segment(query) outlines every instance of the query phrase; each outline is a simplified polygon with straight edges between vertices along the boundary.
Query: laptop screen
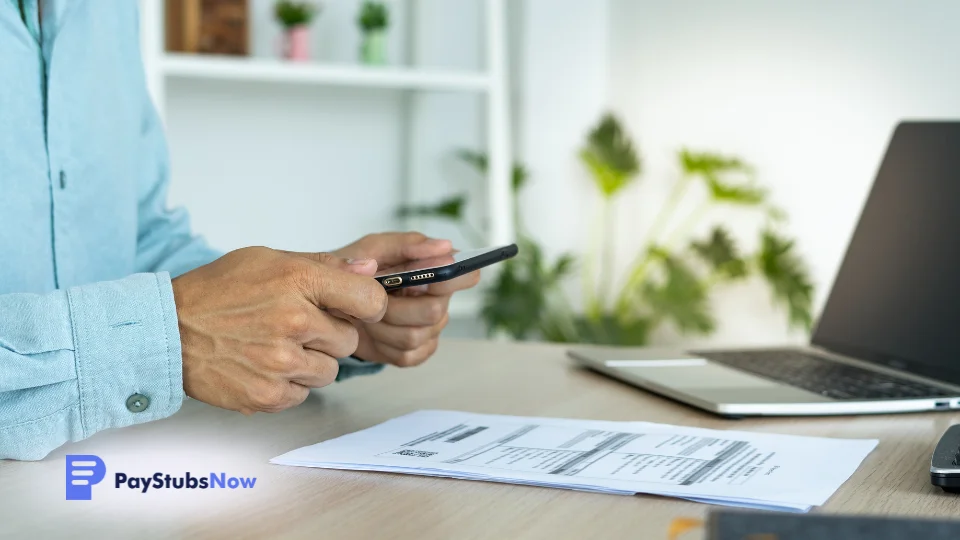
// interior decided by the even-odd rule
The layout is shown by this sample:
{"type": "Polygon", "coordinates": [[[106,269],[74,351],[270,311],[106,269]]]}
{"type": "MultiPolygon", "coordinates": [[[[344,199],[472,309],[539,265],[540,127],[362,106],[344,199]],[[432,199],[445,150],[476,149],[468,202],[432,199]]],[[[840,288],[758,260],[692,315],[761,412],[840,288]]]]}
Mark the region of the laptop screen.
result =
{"type": "Polygon", "coordinates": [[[835,352],[955,384],[960,384],[960,122],[911,122],[901,124],[894,133],[813,337],[813,344],[835,352]]]}

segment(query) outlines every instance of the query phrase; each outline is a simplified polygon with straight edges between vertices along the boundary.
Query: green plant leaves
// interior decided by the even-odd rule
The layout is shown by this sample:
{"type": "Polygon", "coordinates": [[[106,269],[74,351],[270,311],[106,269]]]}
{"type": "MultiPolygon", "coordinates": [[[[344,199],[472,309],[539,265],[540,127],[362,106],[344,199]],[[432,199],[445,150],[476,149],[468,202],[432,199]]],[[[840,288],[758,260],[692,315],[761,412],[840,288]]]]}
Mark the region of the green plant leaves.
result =
{"type": "MultiPolygon", "coordinates": [[[[483,175],[487,175],[488,165],[488,158],[486,153],[478,152],[467,149],[462,149],[456,153],[458,158],[475,168],[477,172],[483,175]]],[[[514,192],[517,192],[525,186],[529,176],[527,169],[521,164],[515,163],[512,169],[512,185],[514,192]]]]}
{"type": "Polygon", "coordinates": [[[736,157],[730,157],[708,152],[696,152],[684,149],[678,154],[681,168],[685,175],[702,178],[705,182],[712,200],[716,202],[749,206],[754,206],[763,203],[767,197],[766,190],[754,184],[752,167],[736,157]],[[747,183],[738,184],[723,180],[728,175],[738,175],[747,177],[747,183]]]}
{"type": "MultiPolygon", "coordinates": [[[[676,205],[694,184],[693,178],[703,181],[710,197],[698,212],[702,212],[713,204],[729,204],[755,208],[767,218],[758,253],[743,255],[733,234],[721,225],[714,226],[707,237],[689,240],[688,234],[701,214],[696,213],[665,240],[653,232],[642,243],[644,251],[628,270],[627,281],[612,307],[595,301],[584,313],[577,313],[569,306],[559,285],[573,272],[580,258],[566,253],[549,263],[538,243],[523,234],[516,206],[520,251],[517,257],[502,264],[483,292],[481,317],[490,333],[504,332],[516,339],[540,338],[556,342],[575,342],[614,345],[646,345],[652,332],[661,324],[672,324],[682,333],[708,334],[717,328],[708,297],[713,287],[723,280],[738,280],[758,271],[768,283],[776,303],[784,305],[791,325],[810,329],[813,287],[806,268],[791,239],[775,233],[773,227],[786,221],[785,212],[767,202],[767,191],[755,184],[753,167],[736,157],[683,149],[677,154],[683,178],[656,223],[669,223],[675,216],[676,205]]],[[[642,164],[635,147],[618,120],[608,113],[590,132],[579,155],[607,204],[640,174],[642,164]]],[[[468,197],[460,193],[433,204],[413,205],[399,209],[399,215],[438,218],[457,222],[472,231],[465,214],[468,197]]],[[[489,163],[487,153],[463,149],[456,156],[480,175],[487,175],[489,163]]],[[[528,184],[528,172],[520,163],[512,167],[512,187],[516,193],[528,184]]],[[[613,273],[602,282],[614,283],[613,273]]],[[[652,227],[659,234],[664,227],[652,227]]]]}
{"type": "Polygon", "coordinates": [[[693,176],[714,176],[727,173],[739,173],[752,174],[752,168],[747,164],[738,158],[709,152],[698,152],[683,148],[679,153],[680,164],[684,173],[693,176]]]}
{"type": "Polygon", "coordinates": [[[551,284],[555,284],[572,273],[576,262],[576,259],[574,255],[567,253],[561,255],[547,274],[548,276],[548,280],[551,284]]]}
{"type": "Polygon", "coordinates": [[[287,29],[309,24],[317,13],[318,9],[314,3],[306,1],[284,0],[279,0],[274,7],[274,14],[277,20],[287,29]]]}
{"type": "Polygon", "coordinates": [[[506,332],[515,339],[524,339],[538,327],[545,304],[545,298],[542,288],[534,286],[530,279],[523,277],[523,270],[515,260],[504,263],[494,282],[484,291],[481,315],[490,334],[499,330],[506,332]]]}
{"type": "Polygon", "coordinates": [[[588,135],[586,146],[580,152],[580,157],[590,172],[596,184],[605,198],[610,198],[628,185],[641,172],[641,163],[633,144],[616,117],[608,113],[588,135]]]}
{"type": "Polygon", "coordinates": [[[736,244],[729,232],[723,226],[715,226],[709,238],[704,241],[692,241],[690,246],[693,252],[710,265],[713,270],[721,277],[729,279],[737,279],[745,277],[748,273],[747,263],[739,254],[736,244]]]}
{"type": "Polygon", "coordinates": [[[397,211],[398,217],[430,217],[458,221],[462,219],[464,214],[464,209],[468,198],[464,195],[456,195],[433,204],[401,206],[397,211]]]}
{"type": "Polygon", "coordinates": [[[769,284],[776,301],[785,305],[788,309],[788,318],[791,325],[808,331],[812,325],[812,304],[814,288],[806,267],[796,250],[794,241],[779,235],[770,229],[766,229],[761,234],[761,247],[756,259],[761,273],[769,284]]]}
{"type": "Polygon", "coordinates": [[[528,239],[522,239],[518,242],[520,249],[517,256],[501,265],[501,270],[492,284],[484,291],[481,317],[486,324],[488,332],[505,331],[516,339],[524,339],[535,333],[546,334],[545,329],[554,327],[547,322],[553,320],[547,309],[549,296],[556,292],[560,281],[571,273],[575,259],[571,254],[564,254],[551,265],[545,264],[543,255],[539,245],[528,239]]]}
{"type": "Polygon", "coordinates": [[[361,7],[357,20],[359,26],[363,32],[369,32],[381,30],[385,30],[389,24],[389,12],[387,7],[384,2],[366,0],[361,7]]]}
{"type": "Polygon", "coordinates": [[[737,186],[714,179],[707,178],[708,186],[710,190],[711,196],[715,201],[719,202],[749,206],[754,206],[762,203],[766,198],[766,192],[763,188],[748,186],[737,186]]]}
{"type": "Polygon", "coordinates": [[[598,318],[586,317],[582,316],[574,317],[571,321],[572,332],[565,331],[557,324],[551,321],[544,325],[542,335],[547,341],[562,343],[578,343],[625,346],[640,346],[647,345],[652,327],[650,320],[643,318],[639,318],[628,321],[623,321],[611,314],[605,314],[598,318]]]}
{"type": "Polygon", "coordinates": [[[707,287],[683,260],[658,248],[651,251],[651,256],[659,260],[663,275],[659,283],[652,276],[642,286],[641,297],[645,303],[645,307],[655,318],[671,320],[682,333],[708,333],[714,330],[715,322],[711,313],[707,295],[707,287]]]}

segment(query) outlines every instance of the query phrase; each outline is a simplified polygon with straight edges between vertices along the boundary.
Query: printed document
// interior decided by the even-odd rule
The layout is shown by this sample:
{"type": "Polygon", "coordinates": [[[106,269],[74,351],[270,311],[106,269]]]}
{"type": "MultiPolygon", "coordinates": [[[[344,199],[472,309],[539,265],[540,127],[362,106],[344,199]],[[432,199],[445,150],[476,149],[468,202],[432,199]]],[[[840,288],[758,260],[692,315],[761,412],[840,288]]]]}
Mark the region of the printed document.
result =
{"type": "Polygon", "coordinates": [[[486,415],[451,411],[419,411],[355,433],[286,453],[270,461],[282,465],[388,472],[501,482],[630,495],[640,493],[677,497],[706,503],[803,512],[823,503],[847,480],[876,445],[877,440],[850,440],[703,429],[642,422],[617,422],[486,415]]]}

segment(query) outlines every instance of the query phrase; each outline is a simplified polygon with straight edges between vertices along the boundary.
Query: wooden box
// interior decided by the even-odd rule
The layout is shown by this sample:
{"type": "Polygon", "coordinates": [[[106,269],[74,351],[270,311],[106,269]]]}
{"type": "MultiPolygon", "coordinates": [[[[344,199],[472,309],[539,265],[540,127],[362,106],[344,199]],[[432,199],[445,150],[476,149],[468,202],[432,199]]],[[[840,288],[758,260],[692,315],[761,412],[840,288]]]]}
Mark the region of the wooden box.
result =
{"type": "Polygon", "coordinates": [[[166,0],[166,47],[168,51],[178,52],[235,55],[247,55],[249,47],[249,24],[250,12],[247,0],[166,0]]]}

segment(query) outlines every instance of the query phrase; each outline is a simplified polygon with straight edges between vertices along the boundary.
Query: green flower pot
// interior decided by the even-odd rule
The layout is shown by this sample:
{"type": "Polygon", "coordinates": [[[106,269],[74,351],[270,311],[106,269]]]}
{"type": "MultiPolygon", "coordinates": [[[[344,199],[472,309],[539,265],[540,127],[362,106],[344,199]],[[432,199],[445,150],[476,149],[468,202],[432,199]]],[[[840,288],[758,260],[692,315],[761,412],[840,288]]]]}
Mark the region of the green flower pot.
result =
{"type": "Polygon", "coordinates": [[[378,30],[364,33],[360,53],[362,63],[369,65],[382,65],[386,64],[386,31],[378,30]]]}

